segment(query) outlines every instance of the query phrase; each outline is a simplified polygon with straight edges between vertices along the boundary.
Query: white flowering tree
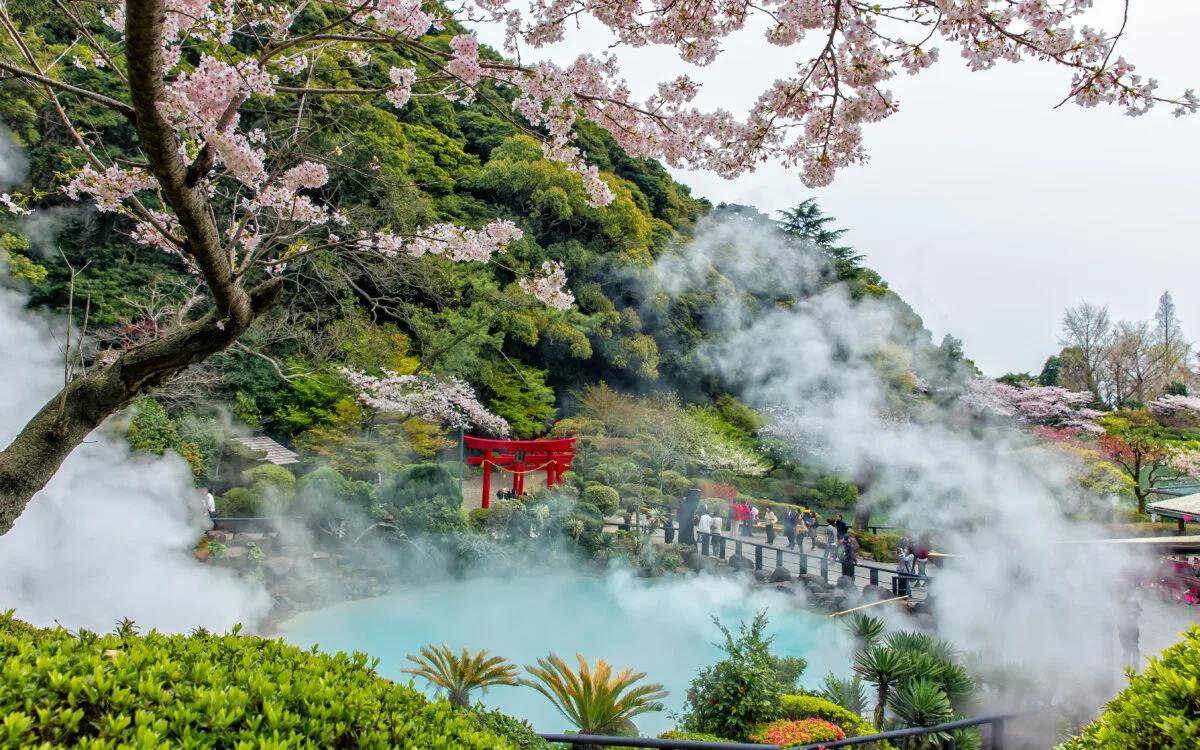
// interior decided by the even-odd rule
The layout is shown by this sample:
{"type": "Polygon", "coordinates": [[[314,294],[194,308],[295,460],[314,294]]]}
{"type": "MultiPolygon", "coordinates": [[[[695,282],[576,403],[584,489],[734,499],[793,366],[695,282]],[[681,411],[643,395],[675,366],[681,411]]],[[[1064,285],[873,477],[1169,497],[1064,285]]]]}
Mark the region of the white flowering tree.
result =
{"type": "Polygon", "coordinates": [[[472,388],[462,380],[453,377],[442,378],[429,374],[399,374],[385,370],[382,377],[371,376],[346,367],[342,372],[354,389],[363,405],[376,412],[419,417],[435,424],[445,425],[457,429],[477,429],[489,434],[506,438],[510,428],[506,420],[490,412],[478,399],[472,388]]]}
{"type": "Polygon", "coordinates": [[[983,378],[974,378],[968,384],[968,389],[960,398],[960,404],[973,414],[980,415],[989,414],[1013,419],[1027,424],[1068,429],[1091,433],[1100,433],[1105,430],[1094,421],[1101,416],[1100,412],[1090,407],[1094,397],[1093,393],[1074,391],[1055,386],[1014,386],[983,378]]]}
{"type": "MultiPolygon", "coordinates": [[[[132,220],[134,240],[178,256],[203,282],[210,306],[203,316],[159,338],[143,342],[85,372],[76,372],[0,455],[0,532],[4,532],[77,444],[107,416],[194,364],[228,347],[279,300],[292,263],[316,253],[437,254],[456,260],[484,262],[520,234],[514,225],[501,221],[477,230],[438,224],[405,236],[380,228],[353,227],[324,188],[335,154],[311,153],[301,136],[315,100],[372,96],[400,108],[416,95],[490,101],[543,141],[544,153],[579,173],[594,205],[603,206],[613,197],[606,181],[573,144],[573,125],[582,116],[607,129],[630,154],[735,176],[770,158],[800,167],[807,185],[827,184],[837,168],[864,160],[861,125],[888,117],[899,109],[886,84],[901,72],[918,73],[938,60],[937,39],[957,47],[973,69],[988,69],[1000,61],[1041,60],[1066,68],[1073,76],[1065,97],[1085,107],[1110,102],[1135,115],[1166,102],[1179,114],[1197,110],[1194,93],[1167,97],[1114,51],[1124,29],[1109,34],[1083,24],[1090,0],[915,0],[880,4],[845,0],[770,0],[761,3],[660,0],[457,0],[441,4],[387,0],[38,0],[75,39],[70,58],[51,53],[19,20],[24,0],[0,0],[0,72],[41,92],[85,164],[65,185],[65,193],[132,220]],[[613,56],[584,54],[567,66],[537,60],[533,50],[561,39],[567,25],[585,16],[611,29],[620,46],[666,46],[697,66],[716,63],[729,36],[765,22],[766,43],[799,50],[796,69],[766,88],[745,118],[693,106],[699,85],[685,76],[663,81],[646,101],[634,101],[613,56]],[[425,43],[424,34],[455,22],[500,24],[507,30],[506,50],[516,62],[482,58],[474,35],[456,32],[447,50],[425,43]],[[132,125],[135,157],[114,161],[108,144],[69,114],[72,103],[86,105],[89,116],[123,119],[132,125]],[[96,90],[73,80],[70,70],[92,64],[117,73],[120,89],[96,90]],[[337,85],[312,85],[316,70],[340,70],[337,85]],[[513,88],[511,100],[490,96],[496,86],[513,88]],[[816,53],[800,52],[816,38],[816,53]]],[[[523,286],[552,306],[570,305],[561,268],[553,264],[523,286]]],[[[0,201],[9,211],[28,211],[28,196],[10,195],[0,201]]]]}

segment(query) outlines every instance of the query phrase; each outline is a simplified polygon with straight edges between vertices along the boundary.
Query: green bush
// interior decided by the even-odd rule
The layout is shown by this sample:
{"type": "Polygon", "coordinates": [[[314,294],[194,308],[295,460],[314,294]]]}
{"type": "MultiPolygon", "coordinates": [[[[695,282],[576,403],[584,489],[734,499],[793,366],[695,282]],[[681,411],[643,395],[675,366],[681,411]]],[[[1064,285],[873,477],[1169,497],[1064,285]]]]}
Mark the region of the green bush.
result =
{"type": "Polygon", "coordinates": [[[262,499],[259,494],[249,488],[232,488],[216,499],[217,511],[220,517],[258,517],[262,511],[262,499]]]}
{"type": "Polygon", "coordinates": [[[793,694],[784,696],[781,701],[781,713],[784,718],[795,720],[811,718],[823,719],[833,723],[844,729],[849,737],[868,735],[877,733],[876,729],[859,715],[826,699],[807,695],[793,694]]]}
{"type": "Polygon", "coordinates": [[[266,502],[281,508],[286,507],[295,495],[296,485],[296,480],[293,474],[283,467],[273,464],[265,463],[246,470],[242,473],[242,480],[249,485],[250,489],[266,502]]]}
{"type": "Polygon", "coordinates": [[[830,742],[846,739],[846,732],[839,726],[824,719],[811,718],[799,720],[780,719],[758,728],[750,738],[756,742],[787,747],[823,742],[830,742]]]}
{"type": "Polygon", "coordinates": [[[620,505],[620,496],[616,489],[602,484],[593,484],[586,487],[580,495],[580,502],[593,506],[602,516],[608,516],[616,513],[620,505]]]}
{"type": "Polygon", "coordinates": [[[1091,750],[1099,748],[1119,748],[1123,750],[1194,750],[1200,747],[1200,625],[1192,624],[1183,635],[1183,640],[1167,648],[1160,656],[1152,658],[1141,674],[1131,674],[1129,685],[1109,703],[1101,716],[1086,727],[1079,736],[1060,746],[1060,750],[1091,750]]]}
{"type": "Polygon", "coordinates": [[[727,740],[712,734],[697,732],[693,732],[677,729],[672,729],[657,736],[661,739],[681,740],[707,742],[735,742],[732,740],[727,740]]]}
{"type": "Polygon", "coordinates": [[[462,497],[458,482],[444,466],[431,463],[409,465],[386,481],[380,495],[380,500],[392,510],[400,526],[410,533],[445,533],[467,530],[466,516],[462,509],[462,497]]]}
{"type": "Polygon", "coordinates": [[[371,486],[365,482],[350,480],[331,467],[321,467],[303,476],[296,481],[293,511],[313,521],[323,521],[329,519],[344,518],[355,510],[364,510],[369,507],[371,496],[371,486]]]}
{"type": "Polygon", "coordinates": [[[468,513],[468,523],[471,530],[476,531],[481,531],[488,527],[489,519],[489,509],[483,507],[471,509],[468,513]]]}
{"type": "Polygon", "coordinates": [[[0,617],[0,658],[5,676],[0,682],[0,745],[7,747],[66,747],[315,748],[319,747],[506,750],[520,746],[444,701],[430,702],[416,690],[380,679],[367,655],[328,655],[254,637],[215,635],[201,630],[190,636],[136,635],[126,626],[120,634],[99,636],[82,630],[77,636],[62,629],[38,631],[34,636],[7,616],[0,617]]]}
{"type": "Polygon", "coordinates": [[[717,621],[724,638],[723,648],[727,657],[713,665],[703,668],[691,682],[684,705],[682,728],[689,731],[706,733],[744,742],[757,727],[779,717],[784,690],[774,669],[769,648],[772,638],[765,635],[767,623],[765,612],[760,612],[749,625],[742,623],[736,637],[717,621]]]}
{"type": "Polygon", "coordinates": [[[658,478],[662,488],[662,492],[671,497],[682,497],[693,486],[693,482],[683,475],[675,471],[667,470],[660,473],[658,478]]]}
{"type": "Polygon", "coordinates": [[[551,746],[537,734],[526,721],[515,718],[496,710],[486,710],[480,704],[469,710],[471,718],[479,729],[486,731],[505,739],[515,748],[519,750],[548,750],[551,746]]]}

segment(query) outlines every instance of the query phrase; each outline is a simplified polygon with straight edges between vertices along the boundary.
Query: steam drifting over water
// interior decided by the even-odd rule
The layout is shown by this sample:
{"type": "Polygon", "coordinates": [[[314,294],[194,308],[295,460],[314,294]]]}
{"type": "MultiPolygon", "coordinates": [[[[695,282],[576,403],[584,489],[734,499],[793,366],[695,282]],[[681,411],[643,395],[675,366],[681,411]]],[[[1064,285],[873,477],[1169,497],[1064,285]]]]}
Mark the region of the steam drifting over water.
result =
{"type": "MultiPolygon", "coordinates": [[[[929,339],[897,300],[871,297],[853,301],[844,285],[821,287],[823,268],[815,250],[782,244],[777,234],[739,219],[702,225],[681,259],[668,256],[659,264],[660,279],[674,292],[711,286],[713,270],[734,281],[741,289],[784,301],[771,309],[731,294],[722,296],[717,326],[724,334],[704,355],[726,384],[739,384],[743,400],[773,416],[773,430],[789,439],[799,457],[867,486],[866,499],[890,498],[890,523],[935,534],[936,547],[957,554],[938,575],[935,591],[938,633],[967,651],[982,652],[988,666],[1014,665],[1044,690],[1042,696],[1086,712],[1111,694],[1117,671],[1113,628],[1130,592],[1129,573],[1153,564],[1123,547],[1064,544],[1100,534],[1100,530],[1066,519],[1061,500],[1079,492],[1069,485],[1070,465],[1003,426],[967,428],[951,408],[935,408],[921,399],[899,400],[892,380],[924,365],[905,358],[929,339]]],[[[1164,647],[1187,619],[1178,609],[1147,613],[1144,621],[1160,617],[1172,624],[1142,635],[1143,654],[1164,647]]]]}

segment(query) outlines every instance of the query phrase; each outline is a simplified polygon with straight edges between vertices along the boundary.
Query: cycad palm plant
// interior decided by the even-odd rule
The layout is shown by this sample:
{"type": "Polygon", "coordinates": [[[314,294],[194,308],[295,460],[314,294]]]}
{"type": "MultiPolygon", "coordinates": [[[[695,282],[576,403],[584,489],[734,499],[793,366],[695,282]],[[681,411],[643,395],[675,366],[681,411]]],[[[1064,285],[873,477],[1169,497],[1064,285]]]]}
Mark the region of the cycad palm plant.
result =
{"type": "Polygon", "coordinates": [[[857,675],[849,679],[841,679],[831,674],[827,674],[824,679],[822,694],[826,699],[861,716],[866,710],[867,702],[863,680],[857,675]]]}
{"type": "MultiPolygon", "coordinates": [[[[909,681],[905,684],[889,698],[891,708],[897,719],[906,727],[916,727],[931,726],[948,722],[953,716],[954,712],[949,699],[939,686],[932,679],[918,678],[909,681]]],[[[951,736],[943,731],[927,735],[908,738],[904,743],[907,750],[929,750],[940,747],[951,736]]]]}
{"type": "Polygon", "coordinates": [[[912,667],[908,658],[904,653],[879,646],[872,646],[858,653],[854,661],[854,671],[866,682],[876,688],[876,706],[874,712],[874,725],[879,728],[883,728],[883,721],[889,697],[896,687],[910,676],[912,667]]]}
{"type": "Polygon", "coordinates": [[[492,685],[519,685],[517,668],[498,656],[489,656],[483,649],[471,655],[465,647],[460,654],[456,654],[446,645],[422,647],[419,656],[408,654],[406,658],[417,666],[400,670],[422,678],[432,685],[447,692],[450,703],[456,706],[465,707],[470,705],[470,693],[477,689],[485,689],[492,685]]]}
{"type": "Polygon", "coordinates": [[[842,621],[854,640],[858,651],[877,644],[882,636],[885,629],[885,622],[880,618],[859,613],[842,621]]]}
{"type": "Polygon", "coordinates": [[[579,668],[577,673],[561,658],[552,653],[547,658],[539,659],[536,666],[528,665],[524,668],[534,679],[521,679],[521,684],[531,687],[543,694],[567,720],[576,727],[581,734],[617,734],[629,729],[633,718],[643,713],[663,710],[663,704],[659,701],[667,695],[661,684],[651,683],[637,685],[646,675],[626,668],[614,674],[612,666],[603,659],[598,659],[593,669],[582,655],[577,654],[579,668]]]}

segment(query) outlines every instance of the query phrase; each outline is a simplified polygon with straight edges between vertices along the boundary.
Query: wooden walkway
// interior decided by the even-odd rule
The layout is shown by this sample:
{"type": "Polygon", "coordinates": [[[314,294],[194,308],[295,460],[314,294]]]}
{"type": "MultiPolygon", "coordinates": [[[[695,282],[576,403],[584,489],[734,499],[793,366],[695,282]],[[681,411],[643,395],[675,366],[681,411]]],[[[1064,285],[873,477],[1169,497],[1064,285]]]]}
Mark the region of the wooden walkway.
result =
{"type": "MultiPolygon", "coordinates": [[[[696,532],[698,541],[695,547],[701,555],[726,564],[736,555],[746,560],[746,569],[765,572],[768,576],[777,569],[787,570],[793,579],[803,576],[813,576],[834,587],[843,573],[841,562],[827,556],[825,548],[806,538],[799,538],[795,549],[788,549],[786,536],[777,535],[773,544],[768,544],[765,536],[739,536],[728,534],[704,534],[696,532]]],[[[878,587],[888,592],[905,593],[900,590],[905,578],[893,564],[864,560],[855,565],[852,578],[856,589],[860,592],[869,587],[878,587]]],[[[912,599],[921,600],[926,597],[932,576],[908,578],[912,599]]],[[[664,529],[659,528],[652,531],[650,535],[658,544],[666,544],[664,529]]],[[[617,519],[610,519],[605,526],[611,528],[620,528],[624,525],[617,519]]],[[[679,545],[678,530],[675,529],[673,544],[679,545]]]]}

